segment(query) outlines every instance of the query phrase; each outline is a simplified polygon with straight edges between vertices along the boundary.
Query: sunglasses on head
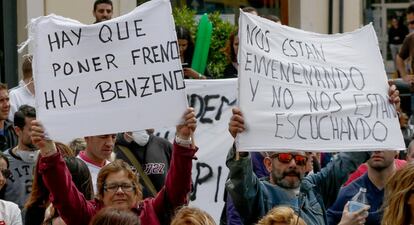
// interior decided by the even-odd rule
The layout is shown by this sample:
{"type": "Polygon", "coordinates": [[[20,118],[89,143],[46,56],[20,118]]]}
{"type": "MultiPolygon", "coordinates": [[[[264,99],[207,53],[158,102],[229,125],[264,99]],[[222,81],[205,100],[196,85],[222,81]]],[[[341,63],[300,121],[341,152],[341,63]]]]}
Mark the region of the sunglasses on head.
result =
{"type": "Polygon", "coordinates": [[[290,163],[292,159],[294,159],[296,164],[300,166],[302,166],[306,165],[307,160],[308,160],[307,156],[303,155],[288,153],[276,153],[269,156],[271,158],[277,158],[280,162],[285,163],[290,163]]]}

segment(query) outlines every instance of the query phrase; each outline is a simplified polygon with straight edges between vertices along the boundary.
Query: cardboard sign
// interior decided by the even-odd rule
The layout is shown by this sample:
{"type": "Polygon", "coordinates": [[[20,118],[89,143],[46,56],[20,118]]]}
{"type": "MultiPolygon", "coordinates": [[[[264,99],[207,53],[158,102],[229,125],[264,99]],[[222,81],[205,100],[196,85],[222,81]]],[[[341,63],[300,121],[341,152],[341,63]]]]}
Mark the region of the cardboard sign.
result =
{"type": "MultiPolygon", "coordinates": [[[[237,79],[222,79],[218,80],[185,80],[189,105],[195,109],[197,120],[197,129],[195,133],[195,142],[199,149],[196,155],[198,159],[193,161],[192,175],[193,185],[194,189],[190,197],[190,205],[198,207],[206,211],[215,219],[218,225],[224,204],[223,197],[225,189],[225,182],[228,176],[228,169],[225,164],[228,151],[232,147],[234,140],[228,131],[228,124],[232,115],[232,108],[237,104],[237,79]]],[[[175,128],[161,130],[157,129],[156,134],[173,141],[175,134],[175,128]]]]}
{"type": "Polygon", "coordinates": [[[85,25],[72,20],[53,15],[37,18],[30,26],[31,36],[33,40],[34,56],[33,69],[35,80],[37,115],[44,125],[51,138],[57,140],[69,140],[75,137],[97,135],[142,129],[147,127],[174,126],[179,122],[186,108],[185,87],[179,54],[179,49],[171,9],[170,2],[166,0],[154,0],[141,5],[128,14],[108,21],[91,25],[85,25]]]}
{"type": "Polygon", "coordinates": [[[284,151],[298,150],[315,151],[351,151],[396,150],[405,148],[394,105],[389,103],[387,79],[379,49],[376,34],[371,24],[350,33],[330,35],[312,33],[281,25],[247,13],[241,13],[239,31],[239,100],[247,130],[236,138],[238,149],[248,151],[267,151],[271,150],[284,151]]]}

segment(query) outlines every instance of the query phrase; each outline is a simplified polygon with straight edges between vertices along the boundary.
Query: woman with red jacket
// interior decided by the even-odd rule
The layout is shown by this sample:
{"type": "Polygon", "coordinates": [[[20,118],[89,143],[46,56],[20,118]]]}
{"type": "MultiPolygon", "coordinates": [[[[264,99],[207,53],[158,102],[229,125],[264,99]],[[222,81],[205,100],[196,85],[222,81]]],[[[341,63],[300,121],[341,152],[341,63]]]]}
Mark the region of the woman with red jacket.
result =
{"type": "Polygon", "coordinates": [[[184,124],[177,126],[176,137],[173,150],[171,165],[164,186],[158,194],[153,198],[142,199],[141,187],[138,182],[138,178],[128,164],[120,160],[115,161],[102,168],[98,176],[97,187],[98,185],[98,193],[95,199],[88,201],[78,190],[72,181],[70,173],[67,168],[62,157],[55,147],[54,142],[45,138],[44,129],[39,121],[32,121],[32,140],[40,149],[41,159],[37,169],[50,193],[52,202],[62,218],[68,224],[72,224],[87,225],[95,214],[101,209],[109,206],[132,211],[140,218],[142,224],[148,224],[157,225],[167,223],[171,219],[168,215],[172,215],[177,208],[187,203],[187,195],[190,191],[192,160],[195,153],[196,149],[191,140],[191,136],[196,127],[196,120],[194,110],[189,107],[184,116],[184,124]]]}

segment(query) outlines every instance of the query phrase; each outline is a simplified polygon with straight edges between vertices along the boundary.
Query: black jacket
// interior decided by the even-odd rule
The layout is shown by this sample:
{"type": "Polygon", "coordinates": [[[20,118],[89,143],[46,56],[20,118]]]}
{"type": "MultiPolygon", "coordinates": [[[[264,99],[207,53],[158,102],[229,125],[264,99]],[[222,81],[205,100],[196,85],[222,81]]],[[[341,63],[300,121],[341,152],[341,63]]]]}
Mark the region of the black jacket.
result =
{"type": "Polygon", "coordinates": [[[15,132],[13,125],[13,123],[7,119],[7,120],[4,121],[4,135],[0,135],[0,150],[3,152],[8,149],[15,147],[18,143],[18,139],[15,132]]]}

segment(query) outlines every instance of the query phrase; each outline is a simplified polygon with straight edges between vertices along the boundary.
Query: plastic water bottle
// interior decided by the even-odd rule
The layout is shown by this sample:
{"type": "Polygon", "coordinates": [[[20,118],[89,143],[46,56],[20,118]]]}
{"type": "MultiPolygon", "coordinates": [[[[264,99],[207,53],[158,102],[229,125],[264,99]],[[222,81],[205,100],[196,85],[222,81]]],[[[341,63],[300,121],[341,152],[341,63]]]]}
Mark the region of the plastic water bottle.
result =
{"type": "Polygon", "coordinates": [[[366,191],[367,192],[366,188],[361,187],[356,195],[353,197],[349,203],[349,212],[353,212],[357,211],[366,206],[370,206],[369,205],[366,195],[366,191]]]}

